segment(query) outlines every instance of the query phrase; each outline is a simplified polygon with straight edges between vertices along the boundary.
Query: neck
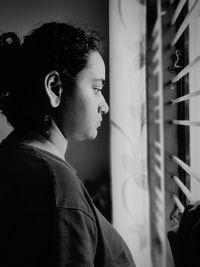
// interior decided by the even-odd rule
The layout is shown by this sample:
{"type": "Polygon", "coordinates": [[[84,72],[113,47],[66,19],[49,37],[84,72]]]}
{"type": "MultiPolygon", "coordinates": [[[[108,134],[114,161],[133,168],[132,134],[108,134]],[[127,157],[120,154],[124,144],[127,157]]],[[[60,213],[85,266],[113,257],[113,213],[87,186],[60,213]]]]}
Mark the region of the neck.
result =
{"type": "Polygon", "coordinates": [[[65,160],[65,155],[67,148],[68,142],[59,129],[54,121],[53,121],[51,126],[49,139],[43,138],[39,140],[33,140],[29,142],[25,142],[31,145],[47,151],[65,160]]]}
{"type": "Polygon", "coordinates": [[[68,142],[66,138],[63,135],[58,127],[54,121],[53,120],[52,126],[50,130],[50,136],[49,140],[47,140],[48,143],[57,149],[60,154],[63,158],[65,158],[65,154],[67,149],[68,142]]]}

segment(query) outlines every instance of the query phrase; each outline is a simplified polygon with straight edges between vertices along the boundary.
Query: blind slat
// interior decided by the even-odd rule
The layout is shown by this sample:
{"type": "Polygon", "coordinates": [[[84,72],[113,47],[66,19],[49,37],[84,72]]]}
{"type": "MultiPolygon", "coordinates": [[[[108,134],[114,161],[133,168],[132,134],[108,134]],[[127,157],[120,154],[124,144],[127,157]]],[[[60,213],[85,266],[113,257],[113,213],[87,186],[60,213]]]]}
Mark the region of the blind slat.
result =
{"type": "Polygon", "coordinates": [[[155,152],[154,156],[156,160],[160,163],[161,163],[162,159],[160,154],[156,153],[155,152]]]}
{"type": "Polygon", "coordinates": [[[192,98],[200,95],[200,90],[198,90],[196,91],[191,93],[178,98],[172,99],[171,102],[173,104],[178,104],[176,103],[182,102],[188,100],[192,98]]]}
{"type": "Polygon", "coordinates": [[[178,5],[174,13],[174,15],[172,19],[171,25],[173,25],[176,21],[178,17],[181,12],[183,7],[185,4],[187,0],[180,0],[178,5]]]}
{"type": "Polygon", "coordinates": [[[159,60],[159,54],[157,53],[155,53],[152,58],[152,63],[157,63],[159,60]]]}
{"type": "Polygon", "coordinates": [[[161,148],[161,143],[157,141],[154,141],[153,143],[156,148],[160,150],[161,148]]]}
{"type": "Polygon", "coordinates": [[[192,170],[190,166],[189,166],[184,162],[176,156],[172,156],[172,158],[177,165],[178,165],[185,171],[193,178],[197,181],[200,182],[200,177],[192,170]]]}
{"type": "Polygon", "coordinates": [[[178,81],[188,73],[189,73],[194,66],[199,63],[200,63],[200,56],[199,56],[196,58],[182,70],[174,77],[171,79],[171,82],[174,83],[178,81]]]}
{"type": "Polygon", "coordinates": [[[190,201],[193,201],[193,198],[191,193],[188,189],[177,176],[173,176],[173,178],[175,182],[182,191],[190,201]]]}
{"type": "Polygon", "coordinates": [[[154,166],[154,170],[160,178],[161,176],[162,178],[162,172],[160,168],[156,165],[154,166]]]}
{"type": "Polygon", "coordinates": [[[160,96],[160,91],[158,89],[157,91],[153,93],[153,97],[156,98],[160,96]]]}
{"type": "Polygon", "coordinates": [[[193,126],[200,127],[200,122],[199,121],[195,121],[181,120],[172,120],[172,123],[176,125],[191,126],[193,126]]]}
{"type": "Polygon", "coordinates": [[[160,66],[161,65],[157,64],[152,73],[154,77],[155,76],[160,74],[160,66]]]}
{"type": "Polygon", "coordinates": [[[176,195],[173,195],[173,198],[175,203],[181,212],[182,214],[184,210],[184,207],[180,200],[179,199],[176,195]]]}
{"type": "Polygon", "coordinates": [[[171,43],[171,46],[174,46],[181,36],[190,22],[190,20],[192,16],[196,6],[199,1],[200,0],[196,0],[192,7],[191,8],[189,12],[185,18],[183,22],[179,28],[173,39],[171,43]]]}
{"type": "Polygon", "coordinates": [[[152,34],[153,37],[156,37],[158,35],[159,31],[159,22],[157,19],[153,29],[152,34]]]}
{"type": "Polygon", "coordinates": [[[158,105],[156,106],[154,106],[153,109],[155,111],[159,111],[160,110],[158,105]]]}
{"type": "Polygon", "coordinates": [[[159,119],[154,119],[152,122],[156,124],[160,124],[161,122],[161,120],[159,119]]]}

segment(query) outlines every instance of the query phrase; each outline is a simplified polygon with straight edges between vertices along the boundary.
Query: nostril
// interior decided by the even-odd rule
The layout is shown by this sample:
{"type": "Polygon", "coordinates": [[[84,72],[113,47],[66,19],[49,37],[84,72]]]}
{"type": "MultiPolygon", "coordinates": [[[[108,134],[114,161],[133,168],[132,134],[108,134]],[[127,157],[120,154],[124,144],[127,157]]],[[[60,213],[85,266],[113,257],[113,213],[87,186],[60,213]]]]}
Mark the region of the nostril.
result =
{"type": "Polygon", "coordinates": [[[109,109],[109,108],[106,102],[105,103],[99,106],[98,107],[98,113],[101,113],[103,115],[107,113],[108,113],[109,109]]]}
{"type": "Polygon", "coordinates": [[[103,115],[107,113],[107,111],[100,107],[98,107],[98,113],[101,113],[103,115]]]}

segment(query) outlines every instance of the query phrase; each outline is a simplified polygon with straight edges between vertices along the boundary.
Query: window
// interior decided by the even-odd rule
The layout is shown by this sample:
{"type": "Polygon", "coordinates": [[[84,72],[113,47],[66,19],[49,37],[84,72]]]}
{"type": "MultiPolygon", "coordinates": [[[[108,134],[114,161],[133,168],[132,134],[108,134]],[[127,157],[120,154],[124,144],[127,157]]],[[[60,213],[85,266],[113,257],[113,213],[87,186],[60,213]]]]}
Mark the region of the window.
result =
{"type": "Polygon", "coordinates": [[[190,201],[200,199],[200,166],[199,162],[200,156],[200,78],[200,36],[199,32],[200,26],[200,1],[196,0],[189,1],[181,0],[161,1],[160,0],[147,2],[147,102],[148,110],[147,114],[148,118],[148,165],[150,196],[151,216],[151,251],[153,262],[153,266],[173,266],[166,237],[166,232],[176,223],[186,204],[190,201]],[[152,12],[154,8],[157,12],[152,12]]]}

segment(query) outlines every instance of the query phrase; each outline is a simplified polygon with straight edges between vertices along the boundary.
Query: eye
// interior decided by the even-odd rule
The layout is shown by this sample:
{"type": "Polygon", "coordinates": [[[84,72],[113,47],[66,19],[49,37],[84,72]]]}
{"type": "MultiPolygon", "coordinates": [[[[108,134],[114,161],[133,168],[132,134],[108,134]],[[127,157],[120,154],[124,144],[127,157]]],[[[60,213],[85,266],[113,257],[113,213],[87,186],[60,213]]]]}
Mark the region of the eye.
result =
{"type": "Polygon", "coordinates": [[[96,88],[95,86],[94,90],[96,94],[99,94],[102,90],[102,88],[96,88]]]}

